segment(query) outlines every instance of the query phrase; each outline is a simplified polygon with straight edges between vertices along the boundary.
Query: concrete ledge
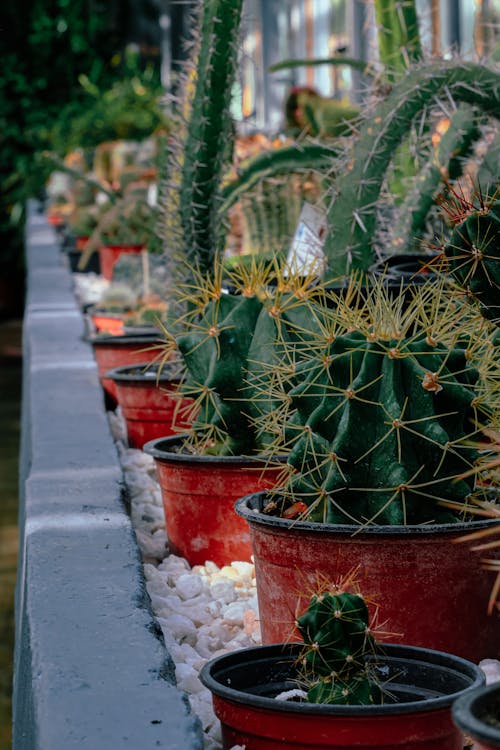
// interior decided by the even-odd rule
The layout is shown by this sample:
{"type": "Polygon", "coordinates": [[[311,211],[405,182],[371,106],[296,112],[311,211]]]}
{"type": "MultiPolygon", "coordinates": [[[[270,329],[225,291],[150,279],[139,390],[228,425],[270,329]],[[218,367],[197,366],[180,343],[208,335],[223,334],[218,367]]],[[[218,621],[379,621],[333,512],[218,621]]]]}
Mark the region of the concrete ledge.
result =
{"type": "Polygon", "coordinates": [[[186,698],[175,686],[174,666],[150,611],[135,537],[122,499],[121,470],[108,425],[96,367],[90,346],[83,341],[84,323],[73,297],[70,272],[64,267],[55,234],[31,204],[28,214],[27,239],[28,288],[24,327],[24,369],[21,462],[20,552],[16,608],[16,644],[14,673],[14,750],[151,750],[201,750],[203,743],[200,722],[191,712],[186,698]]]}

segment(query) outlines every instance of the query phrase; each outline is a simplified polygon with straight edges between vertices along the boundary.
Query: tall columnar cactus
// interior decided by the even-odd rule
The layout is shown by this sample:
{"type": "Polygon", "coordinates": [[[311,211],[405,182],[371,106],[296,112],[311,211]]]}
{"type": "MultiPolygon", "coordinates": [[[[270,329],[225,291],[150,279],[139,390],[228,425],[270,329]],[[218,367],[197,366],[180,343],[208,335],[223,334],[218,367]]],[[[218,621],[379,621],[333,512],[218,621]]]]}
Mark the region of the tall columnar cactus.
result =
{"type": "Polygon", "coordinates": [[[304,679],[308,687],[307,700],[312,703],[358,705],[367,705],[380,702],[380,690],[371,677],[366,657],[374,652],[374,638],[370,631],[368,609],[364,600],[360,595],[347,592],[326,592],[313,596],[305,613],[298,618],[297,625],[304,642],[304,649],[301,658],[304,679]]]}
{"type": "Polygon", "coordinates": [[[500,198],[484,201],[476,196],[472,201],[463,200],[461,208],[455,221],[455,226],[445,249],[450,271],[459,283],[463,287],[478,301],[480,310],[483,315],[500,326],[500,198]]]}
{"type": "Polygon", "coordinates": [[[237,45],[243,0],[203,0],[199,5],[199,13],[192,59],[179,88],[183,96],[179,108],[179,121],[172,141],[168,178],[169,182],[164,199],[166,256],[173,258],[173,272],[179,278],[179,262],[187,274],[193,268],[198,268],[203,272],[212,270],[214,259],[221,250],[222,234],[219,213],[222,177],[231,157],[231,146],[234,136],[230,108],[234,80],[237,67],[237,45]]]}
{"type": "Polygon", "coordinates": [[[304,327],[304,333],[314,337],[313,343],[304,336],[304,345],[295,348],[296,364],[292,387],[282,396],[282,413],[266,417],[274,430],[281,426],[281,438],[289,452],[290,474],[284,489],[284,499],[310,520],[332,523],[380,524],[414,524],[450,521],[457,517],[439,504],[442,499],[463,501],[475,491],[474,476],[460,477],[470,469],[479,454],[472,444],[491,414],[500,410],[500,385],[494,357],[491,330],[463,300],[454,299],[439,285],[418,290],[410,302],[402,295],[394,300],[380,283],[369,293],[365,302],[355,301],[350,306],[338,295],[331,294],[329,310],[310,314],[314,321],[323,315],[323,328],[316,333],[304,327]]]}
{"type": "Polygon", "coordinates": [[[416,10],[415,0],[375,0],[375,11],[378,33],[378,44],[380,60],[384,65],[385,75],[392,80],[406,70],[412,62],[416,62],[422,59],[422,50],[420,40],[418,18],[416,10]]]}
{"type": "Polygon", "coordinates": [[[422,66],[411,72],[395,85],[390,94],[376,106],[360,129],[359,135],[349,156],[347,169],[339,178],[334,186],[335,196],[328,214],[328,231],[323,248],[329,264],[330,275],[341,275],[353,268],[368,269],[375,259],[373,245],[378,216],[378,201],[394,152],[408,133],[415,118],[439,96],[452,96],[456,101],[476,105],[481,111],[500,118],[500,74],[483,66],[470,63],[446,63],[440,62],[422,66]]]}

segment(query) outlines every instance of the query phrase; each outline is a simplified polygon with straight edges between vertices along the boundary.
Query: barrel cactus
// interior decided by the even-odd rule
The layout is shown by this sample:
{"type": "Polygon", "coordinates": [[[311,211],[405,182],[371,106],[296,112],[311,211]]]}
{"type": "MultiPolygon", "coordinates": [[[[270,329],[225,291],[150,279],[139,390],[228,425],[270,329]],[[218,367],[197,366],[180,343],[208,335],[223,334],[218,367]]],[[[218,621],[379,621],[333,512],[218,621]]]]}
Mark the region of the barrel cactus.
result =
{"type": "Polygon", "coordinates": [[[440,504],[441,500],[467,501],[477,489],[474,476],[467,475],[479,455],[474,443],[493,413],[500,413],[500,386],[492,330],[462,298],[452,298],[444,284],[430,284],[413,292],[410,301],[407,292],[393,298],[381,282],[365,294],[361,289],[351,304],[333,291],[327,300],[327,308],[311,313],[311,320],[324,319],[317,331],[304,330],[304,343],[294,347],[296,363],[292,384],[281,396],[281,406],[267,417],[278,437],[275,445],[288,449],[289,472],[278,511],[288,517],[296,516],[320,522],[353,524],[414,524],[455,521],[459,515],[440,504]]]}
{"type": "Polygon", "coordinates": [[[455,205],[455,210],[452,214],[454,226],[451,236],[445,247],[446,254],[450,271],[461,286],[477,301],[482,314],[500,326],[500,198],[494,196],[490,199],[483,200],[478,193],[469,200],[459,195],[455,205]]]}
{"type": "MultiPolygon", "coordinates": [[[[308,301],[316,292],[309,277],[302,278],[291,272],[286,277],[277,266],[253,262],[249,267],[237,266],[229,272],[217,263],[214,276],[198,274],[193,285],[188,285],[184,300],[191,311],[182,320],[177,330],[173,326],[168,333],[167,357],[172,349],[180,355],[185,365],[187,375],[181,390],[194,400],[191,442],[194,451],[221,455],[252,455],[265,449],[270,439],[260,423],[262,414],[271,411],[270,391],[278,350],[281,357],[281,337],[285,334],[291,347],[294,328],[302,328],[301,310],[309,313],[308,301]]],[[[285,380],[281,377],[279,386],[286,388],[285,380]]]]}
{"type": "Polygon", "coordinates": [[[380,689],[371,677],[367,657],[374,652],[375,641],[370,630],[368,609],[365,601],[361,595],[347,592],[334,590],[313,595],[305,613],[298,618],[297,625],[304,643],[304,649],[301,655],[302,676],[308,687],[307,700],[312,703],[358,705],[369,705],[380,701],[380,689]]]}

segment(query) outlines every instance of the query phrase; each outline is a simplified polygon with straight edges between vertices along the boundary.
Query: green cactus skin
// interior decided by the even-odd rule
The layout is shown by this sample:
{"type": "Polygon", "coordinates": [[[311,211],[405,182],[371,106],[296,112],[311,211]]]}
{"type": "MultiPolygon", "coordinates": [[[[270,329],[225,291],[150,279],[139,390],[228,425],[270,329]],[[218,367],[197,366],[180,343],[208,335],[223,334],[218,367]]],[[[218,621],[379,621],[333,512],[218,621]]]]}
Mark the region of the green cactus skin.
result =
{"type": "Polygon", "coordinates": [[[398,219],[392,235],[392,243],[394,252],[415,252],[421,249],[421,243],[430,209],[435,205],[435,198],[444,184],[444,179],[455,180],[461,176],[465,160],[470,153],[473,145],[481,137],[478,122],[471,107],[462,104],[452,115],[449,128],[441,137],[436,155],[429,154],[428,159],[420,173],[416,175],[410,191],[398,211],[398,219]]]}
{"type": "Polygon", "coordinates": [[[447,63],[439,62],[419,67],[394,86],[389,96],[374,109],[370,117],[362,126],[351,156],[349,170],[338,179],[335,188],[337,196],[328,213],[328,230],[325,240],[324,251],[328,261],[330,274],[335,277],[347,273],[353,268],[368,269],[375,260],[373,242],[377,221],[377,204],[385,176],[393,154],[408,132],[414,119],[436,97],[444,92],[450,95],[457,101],[475,105],[481,110],[498,118],[500,114],[500,75],[484,66],[468,63],[447,63]]]}
{"type": "Polygon", "coordinates": [[[374,651],[375,642],[369,628],[369,618],[367,606],[363,598],[359,595],[346,592],[338,593],[325,592],[312,597],[306,612],[297,619],[297,626],[302,636],[305,646],[301,659],[305,681],[309,686],[307,701],[314,703],[352,705],[368,705],[380,702],[380,689],[370,678],[365,658],[374,651]]]}
{"type": "Polygon", "coordinates": [[[373,75],[366,62],[358,59],[338,56],[339,57],[320,58],[310,59],[306,58],[296,59],[290,59],[284,60],[269,67],[269,72],[275,72],[300,67],[315,67],[324,65],[341,66],[347,66],[364,73],[367,75],[373,75]]]}
{"type": "Polygon", "coordinates": [[[500,326],[500,200],[497,200],[473,211],[460,223],[454,229],[445,249],[449,267],[452,274],[461,286],[465,288],[479,303],[479,309],[485,317],[500,326]]]}
{"type": "Polygon", "coordinates": [[[313,170],[324,171],[331,169],[332,162],[339,154],[339,149],[329,146],[309,142],[290,145],[264,152],[242,163],[238,171],[238,176],[233,180],[225,185],[222,191],[223,202],[220,209],[222,215],[228,210],[240,199],[243,194],[251,192],[258,184],[264,180],[282,175],[313,170]]]}
{"type": "Polygon", "coordinates": [[[416,62],[422,59],[422,50],[420,41],[418,19],[414,0],[405,0],[401,2],[394,0],[375,0],[375,13],[378,31],[378,43],[380,59],[384,66],[385,74],[390,80],[394,80],[399,75],[406,70],[411,62],[416,62]]]}
{"type": "MultiPolygon", "coordinates": [[[[499,384],[494,355],[493,334],[470,306],[445,294],[441,286],[417,290],[402,317],[397,311],[405,300],[391,297],[381,284],[352,316],[345,314],[345,304],[337,295],[331,294],[331,306],[321,314],[332,323],[314,341],[314,330],[307,326],[306,316],[302,316],[303,344],[295,346],[295,372],[282,399],[283,412],[266,417],[269,429],[279,427],[291,472],[283,487],[284,504],[302,502],[308,507],[303,516],[309,520],[327,523],[394,525],[453,522],[459,515],[440,505],[440,500],[466,501],[477,489],[473,476],[462,478],[479,455],[472,443],[493,413],[499,414],[499,384]],[[313,336],[312,344],[305,334],[313,336]]],[[[321,313],[310,313],[310,320],[318,321],[321,313]]],[[[291,348],[284,340],[283,351],[291,348]]],[[[314,305],[321,304],[321,298],[315,298],[314,305]]]]}
{"type": "Polygon", "coordinates": [[[234,77],[237,69],[237,45],[243,0],[204,0],[199,7],[198,40],[194,47],[194,58],[189,66],[181,88],[185,97],[179,108],[180,121],[172,142],[168,170],[168,183],[163,199],[166,252],[171,258],[172,272],[176,282],[183,273],[189,277],[194,269],[210,272],[223,244],[224,230],[220,220],[221,184],[230,157],[234,134],[230,110],[234,77]]]}
{"type": "Polygon", "coordinates": [[[252,270],[235,267],[229,278],[235,290],[235,294],[227,294],[211,284],[208,276],[198,279],[191,295],[191,302],[196,312],[185,319],[182,333],[173,335],[173,341],[182,358],[188,375],[182,387],[183,392],[194,398],[198,412],[193,424],[192,441],[195,450],[210,451],[219,455],[254,455],[265,450],[275,436],[263,430],[260,421],[261,415],[270,411],[270,383],[281,352],[281,332],[286,332],[287,339],[293,343],[294,331],[307,325],[304,316],[309,314],[308,299],[317,292],[306,289],[309,280],[295,279],[297,288],[293,289],[293,280],[288,279],[284,292],[284,281],[277,270],[255,265],[252,270]],[[272,365],[264,364],[264,359],[272,365]]]}

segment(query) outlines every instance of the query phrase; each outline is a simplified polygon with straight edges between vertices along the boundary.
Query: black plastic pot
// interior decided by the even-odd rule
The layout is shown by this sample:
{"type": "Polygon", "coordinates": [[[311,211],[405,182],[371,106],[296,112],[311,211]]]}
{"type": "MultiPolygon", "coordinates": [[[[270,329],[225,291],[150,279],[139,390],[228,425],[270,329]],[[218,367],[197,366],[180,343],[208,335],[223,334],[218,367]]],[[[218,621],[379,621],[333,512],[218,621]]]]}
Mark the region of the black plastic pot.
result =
{"type": "Polygon", "coordinates": [[[396,254],[382,259],[371,268],[371,272],[375,275],[383,275],[387,283],[390,287],[398,288],[401,284],[405,285],[421,285],[436,277],[436,265],[435,267],[436,260],[439,256],[435,254],[396,254]]]}
{"type": "Polygon", "coordinates": [[[284,519],[261,512],[268,499],[280,502],[279,492],[268,494],[261,492],[241,498],[236,503],[236,511],[248,521],[255,566],[263,643],[274,643],[287,640],[294,631],[295,619],[305,608],[320,579],[336,581],[356,570],[361,592],[379,606],[379,622],[384,623],[384,630],[392,635],[391,640],[453,653],[476,662],[483,658],[496,657],[499,645],[498,620],[486,613],[493,579],[482,568],[482,552],[471,550],[471,544],[456,542],[466,533],[496,525],[495,521],[483,520],[460,523],[412,526],[366,526],[325,524],[284,519]]]}
{"type": "Polygon", "coordinates": [[[450,654],[402,645],[384,645],[371,659],[377,680],[386,691],[382,705],[358,706],[330,705],[274,700],[279,693],[298,687],[301,644],[281,644],[239,650],[213,659],[201,669],[200,679],[212,692],[215,712],[222,724],[223,748],[230,748],[236,744],[245,746],[249,750],[272,750],[283,747],[310,750],[329,748],[340,750],[355,747],[395,750],[415,748],[431,748],[435,750],[462,750],[463,741],[451,718],[451,705],[456,698],[483,684],[485,676],[476,665],[450,654]]]}
{"type": "Polygon", "coordinates": [[[474,740],[475,750],[493,750],[500,747],[500,682],[492,685],[478,688],[472,692],[468,692],[456,700],[453,706],[452,713],[453,719],[457,726],[474,740]]]}
{"type": "Polygon", "coordinates": [[[100,274],[100,262],[98,253],[92,253],[84,267],[80,269],[78,266],[82,256],[82,252],[75,249],[70,249],[65,252],[68,259],[69,267],[72,272],[100,274]]]}

